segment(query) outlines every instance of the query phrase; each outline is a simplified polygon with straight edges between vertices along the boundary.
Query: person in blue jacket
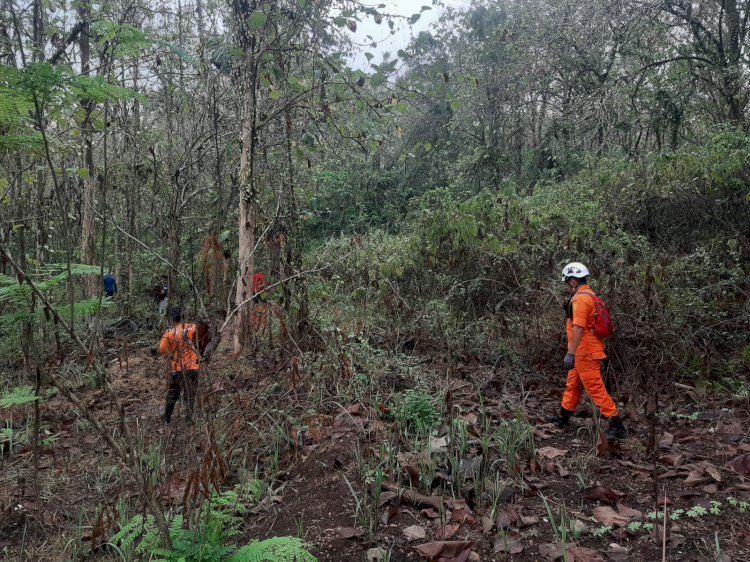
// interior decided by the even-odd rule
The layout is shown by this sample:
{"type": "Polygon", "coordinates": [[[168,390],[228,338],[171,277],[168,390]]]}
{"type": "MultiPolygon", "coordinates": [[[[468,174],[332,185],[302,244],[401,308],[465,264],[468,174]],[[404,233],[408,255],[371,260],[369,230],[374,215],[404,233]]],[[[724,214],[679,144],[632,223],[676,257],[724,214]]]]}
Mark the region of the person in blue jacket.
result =
{"type": "Polygon", "coordinates": [[[104,292],[107,297],[112,297],[117,294],[118,289],[117,284],[115,278],[110,274],[112,273],[107,273],[103,278],[103,284],[104,292]]]}

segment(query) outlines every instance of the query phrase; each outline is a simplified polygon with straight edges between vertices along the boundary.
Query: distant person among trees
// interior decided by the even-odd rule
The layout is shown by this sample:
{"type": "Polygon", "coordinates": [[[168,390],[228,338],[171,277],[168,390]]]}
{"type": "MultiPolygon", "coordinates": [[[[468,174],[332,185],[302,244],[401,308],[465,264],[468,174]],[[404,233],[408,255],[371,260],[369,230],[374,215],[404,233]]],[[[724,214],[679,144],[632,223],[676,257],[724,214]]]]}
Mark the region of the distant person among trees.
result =
{"type": "Polygon", "coordinates": [[[182,392],[187,405],[186,420],[192,421],[195,397],[198,383],[199,366],[199,350],[198,331],[195,324],[182,322],[183,311],[178,306],[171,310],[171,315],[174,326],[166,331],[161,339],[159,349],[160,354],[168,356],[170,360],[171,372],[163,418],[166,423],[170,423],[175,406],[182,392]]]}
{"type": "Polygon", "coordinates": [[[164,315],[166,312],[169,300],[169,279],[168,275],[163,275],[161,279],[161,283],[158,287],[157,298],[160,315],[164,315]]]}
{"type": "Polygon", "coordinates": [[[113,297],[117,294],[118,290],[117,284],[115,278],[111,275],[111,271],[102,277],[103,284],[103,288],[104,292],[107,297],[113,297]]]}
{"type": "Polygon", "coordinates": [[[566,388],[562,400],[560,414],[556,416],[547,416],[546,421],[556,423],[559,428],[566,428],[577,407],[584,388],[603,416],[609,419],[609,427],[605,437],[610,440],[621,440],[626,438],[627,432],[620,418],[615,404],[605,387],[601,371],[601,362],[606,358],[604,338],[611,335],[612,325],[603,303],[590,288],[587,281],[589,271],[586,266],[578,262],[571,262],[563,268],[562,279],[569,294],[565,304],[565,310],[567,325],[567,352],[563,363],[568,372],[566,388]]]}

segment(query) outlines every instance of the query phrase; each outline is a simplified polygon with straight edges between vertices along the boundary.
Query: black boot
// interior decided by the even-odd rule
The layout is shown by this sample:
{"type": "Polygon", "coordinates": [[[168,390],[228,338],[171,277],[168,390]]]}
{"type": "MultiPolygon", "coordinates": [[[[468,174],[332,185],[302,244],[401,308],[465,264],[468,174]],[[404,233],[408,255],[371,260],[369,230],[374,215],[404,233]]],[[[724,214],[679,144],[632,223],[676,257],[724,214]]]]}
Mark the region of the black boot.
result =
{"type": "Polygon", "coordinates": [[[623,440],[627,438],[627,431],[622,422],[619,416],[614,416],[609,419],[609,427],[606,433],[606,438],[610,441],[619,441],[623,440]]]}
{"type": "Polygon", "coordinates": [[[558,428],[563,429],[569,426],[570,420],[573,413],[561,407],[559,415],[545,416],[544,420],[549,423],[553,423],[557,425],[558,428]]]}

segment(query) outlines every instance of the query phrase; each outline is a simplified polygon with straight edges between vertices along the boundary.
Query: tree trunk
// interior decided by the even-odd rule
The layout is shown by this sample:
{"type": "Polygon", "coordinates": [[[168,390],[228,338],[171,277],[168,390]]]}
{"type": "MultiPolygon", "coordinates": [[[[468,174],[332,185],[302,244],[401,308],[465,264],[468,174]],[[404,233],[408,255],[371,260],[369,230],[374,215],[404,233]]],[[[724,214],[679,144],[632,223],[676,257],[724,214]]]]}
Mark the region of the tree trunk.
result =
{"type": "Polygon", "coordinates": [[[238,266],[236,289],[236,306],[240,307],[235,318],[233,349],[235,356],[239,355],[249,339],[252,313],[252,301],[248,302],[253,293],[252,278],[254,274],[254,257],[256,214],[256,193],[254,177],[255,129],[255,92],[252,53],[246,53],[248,69],[244,105],[244,115],[242,121],[242,149],[240,163],[239,209],[239,233],[238,266]]]}
{"type": "Polygon", "coordinates": [[[257,83],[256,38],[245,26],[248,16],[256,10],[256,1],[235,0],[233,4],[235,16],[239,25],[239,42],[245,54],[243,74],[244,81],[243,88],[244,98],[241,134],[242,146],[240,161],[239,196],[239,238],[237,279],[235,297],[238,310],[234,319],[233,350],[235,357],[240,354],[251,335],[252,302],[250,298],[253,292],[252,279],[254,272],[254,257],[257,196],[255,170],[256,129],[257,121],[257,83]]]}
{"type": "MultiPolygon", "coordinates": [[[[82,100],[81,105],[85,112],[82,128],[83,152],[83,166],[87,173],[83,176],[82,219],[80,248],[81,262],[87,264],[97,264],[96,241],[96,228],[94,207],[95,203],[96,181],[93,154],[93,127],[91,116],[93,109],[93,100],[82,100]]],[[[89,40],[90,28],[90,4],[84,0],[79,7],[79,16],[84,24],[78,39],[80,51],[82,75],[88,75],[90,71],[90,44],[89,40]]],[[[99,281],[94,275],[88,275],[84,281],[84,298],[91,298],[98,293],[99,281]]]]}

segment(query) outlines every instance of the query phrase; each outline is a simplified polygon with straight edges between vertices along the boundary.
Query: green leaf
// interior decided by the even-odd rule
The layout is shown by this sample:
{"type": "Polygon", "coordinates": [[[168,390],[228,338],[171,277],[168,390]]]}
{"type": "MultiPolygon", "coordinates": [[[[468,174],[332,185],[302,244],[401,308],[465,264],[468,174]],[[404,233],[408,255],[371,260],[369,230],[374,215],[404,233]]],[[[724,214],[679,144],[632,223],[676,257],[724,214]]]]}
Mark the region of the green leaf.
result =
{"type": "Polygon", "coordinates": [[[397,53],[397,56],[403,59],[407,59],[408,58],[408,54],[403,49],[399,49],[397,53]]]}
{"type": "Polygon", "coordinates": [[[304,8],[306,4],[306,0],[297,0],[297,2],[300,8],[304,8]]]}
{"type": "Polygon", "coordinates": [[[372,60],[374,57],[374,55],[373,54],[369,52],[365,52],[364,55],[368,62],[372,60]]]}
{"type": "Polygon", "coordinates": [[[268,16],[265,12],[255,11],[249,16],[247,22],[248,28],[252,33],[260,29],[267,23],[268,16]]]}
{"type": "Polygon", "coordinates": [[[418,14],[413,14],[409,19],[409,23],[412,24],[414,24],[420,19],[421,15],[417,13],[418,14]]]}
{"type": "Polygon", "coordinates": [[[278,90],[274,90],[276,89],[270,91],[269,97],[274,100],[277,100],[281,98],[282,96],[281,92],[278,90]]]}
{"type": "Polygon", "coordinates": [[[423,145],[425,152],[430,152],[432,149],[432,144],[428,142],[429,143],[424,143],[423,145]]]}
{"type": "Polygon", "coordinates": [[[398,112],[403,114],[407,112],[408,110],[408,108],[406,104],[402,103],[398,103],[395,108],[398,112]]]}
{"type": "Polygon", "coordinates": [[[77,171],[77,175],[82,178],[86,179],[90,177],[89,170],[86,168],[78,168],[77,171]]]}
{"type": "Polygon", "coordinates": [[[383,84],[385,81],[385,76],[379,73],[375,73],[370,79],[370,83],[371,87],[376,88],[383,84]]]}
{"type": "Polygon", "coordinates": [[[24,386],[20,387],[17,387],[8,393],[4,394],[0,399],[0,408],[11,408],[16,406],[23,405],[36,401],[40,398],[34,394],[34,389],[30,386],[24,386]]]}
{"type": "Polygon", "coordinates": [[[341,16],[337,16],[333,21],[336,26],[341,27],[345,26],[347,23],[347,19],[341,16]]]}

